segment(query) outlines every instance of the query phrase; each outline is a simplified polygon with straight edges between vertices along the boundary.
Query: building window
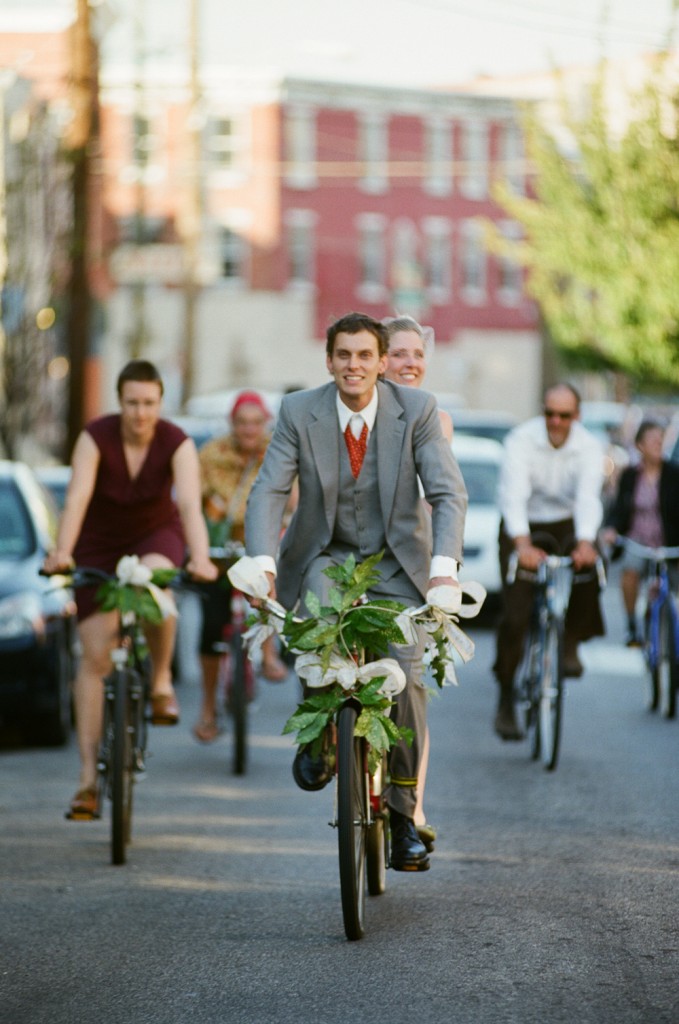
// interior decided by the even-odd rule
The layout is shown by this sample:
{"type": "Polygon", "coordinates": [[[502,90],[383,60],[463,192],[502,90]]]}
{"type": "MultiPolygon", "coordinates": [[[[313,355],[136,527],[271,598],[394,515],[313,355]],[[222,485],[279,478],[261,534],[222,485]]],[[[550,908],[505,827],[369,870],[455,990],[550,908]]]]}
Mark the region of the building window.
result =
{"type": "MultiPolygon", "coordinates": [[[[518,304],[522,296],[523,280],[522,269],[519,263],[509,255],[501,255],[498,259],[498,297],[501,304],[509,306],[518,304]]],[[[521,226],[515,221],[502,221],[499,226],[503,236],[510,242],[517,242],[522,236],[521,226]]]]}
{"type": "Polygon", "coordinates": [[[367,214],[358,218],[359,262],[359,275],[358,296],[366,301],[375,302],[382,301],[386,295],[386,222],[384,216],[367,214]]]}
{"type": "Polygon", "coordinates": [[[388,142],[387,123],[384,116],[380,114],[364,114],[361,118],[359,128],[359,160],[362,165],[362,175],[360,183],[363,190],[372,193],[382,193],[386,191],[388,186],[388,142]]]}
{"type": "Polygon", "coordinates": [[[425,243],[424,274],[424,282],[431,302],[435,304],[447,301],[450,297],[451,287],[452,254],[451,239],[451,225],[449,221],[443,218],[426,218],[423,224],[425,243]]]}
{"type": "Polygon", "coordinates": [[[312,285],[314,281],[314,240],[316,216],[312,211],[298,210],[291,210],[285,216],[286,225],[288,270],[288,280],[291,285],[312,285]]]}
{"type": "Polygon", "coordinates": [[[522,135],[518,125],[513,122],[508,122],[500,129],[499,151],[500,173],[507,183],[508,187],[516,194],[523,194],[525,190],[525,174],[524,170],[525,158],[522,135]]]}
{"type": "Polygon", "coordinates": [[[461,153],[462,169],[460,187],[462,194],[469,199],[481,200],[487,197],[488,191],[488,132],[486,124],[478,121],[468,121],[463,124],[462,130],[461,153]]]}
{"type": "Polygon", "coordinates": [[[284,124],[285,181],[288,186],[295,188],[313,188],[316,183],[316,136],[315,113],[312,108],[303,106],[285,108],[284,124]]]}
{"type": "Polygon", "coordinates": [[[486,253],[483,243],[483,227],[477,220],[467,220],[462,223],[461,228],[460,253],[461,275],[461,291],[462,297],[469,305],[481,305],[485,299],[486,293],[487,260],[486,253]]]}
{"type": "Polygon", "coordinates": [[[423,304],[423,275],[419,252],[419,237],[415,223],[405,218],[401,218],[395,222],[393,229],[393,237],[391,271],[392,301],[394,308],[400,313],[419,317],[423,304]]]}
{"type": "Polygon", "coordinates": [[[242,127],[238,119],[227,116],[211,117],[208,123],[207,144],[211,166],[214,170],[223,171],[230,171],[236,169],[244,147],[242,127]]]}
{"type": "Polygon", "coordinates": [[[222,279],[234,281],[242,281],[245,277],[248,246],[244,236],[231,227],[222,226],[220,230],[219,246],[220,271],[222,279]]]}
{"type": "Polygon", "coordinates": [[[432,195],[443,196],[450,194],[452,187],[452,143],[451,128],[448,122],[436,119],[427,121],[425,127],[425,155],[426,169],[424,182],[426,191],[432,195]]]}

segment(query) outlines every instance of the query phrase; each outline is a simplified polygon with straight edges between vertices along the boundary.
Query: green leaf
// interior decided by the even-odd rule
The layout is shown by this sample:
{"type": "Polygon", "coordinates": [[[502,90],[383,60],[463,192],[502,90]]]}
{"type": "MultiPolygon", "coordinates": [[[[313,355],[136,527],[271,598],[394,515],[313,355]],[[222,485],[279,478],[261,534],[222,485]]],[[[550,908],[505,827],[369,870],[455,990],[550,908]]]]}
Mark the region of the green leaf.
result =
{"type": "Polygon", "coordinates": [[[307,591],[304,601],[311,616],[318,618],[321,613],[321,603],[318,597],[311,591],[307,591]]]}

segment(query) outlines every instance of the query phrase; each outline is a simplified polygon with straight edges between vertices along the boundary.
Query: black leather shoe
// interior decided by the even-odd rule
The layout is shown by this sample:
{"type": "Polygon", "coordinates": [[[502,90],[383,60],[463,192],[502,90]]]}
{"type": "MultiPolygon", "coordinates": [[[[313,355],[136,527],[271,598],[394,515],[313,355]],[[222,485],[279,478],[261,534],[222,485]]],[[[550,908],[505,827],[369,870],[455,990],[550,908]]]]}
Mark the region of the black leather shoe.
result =
{"type": "Polygon", "coordinates": [[[293,761],[292,770],[293,776],[298,786],[307,791],[316,791],[325,787],[330,781],[332,777],[332,772],[326,756],[323,752],[317,757],[312,757],[310,745],[306,745],[300,748],[293,761]]]}
{"type": "Polygon", "coordinates": [[[421,871],[428,870],[430,866],[428,853],[425,845],[420,838],[413,820],[391,809],[389,815],[391,835],[391,848],[390,865],[394,870],[403,871],[421,871]]]}
{"type": "Polygon", "coordinates": [[[495,732],[504,740],[513,741],[518,741],[523,739],[523,733],[517,722],[514,707],[512,702],[501,701],[498,708],[494,723],[495,732]]]}

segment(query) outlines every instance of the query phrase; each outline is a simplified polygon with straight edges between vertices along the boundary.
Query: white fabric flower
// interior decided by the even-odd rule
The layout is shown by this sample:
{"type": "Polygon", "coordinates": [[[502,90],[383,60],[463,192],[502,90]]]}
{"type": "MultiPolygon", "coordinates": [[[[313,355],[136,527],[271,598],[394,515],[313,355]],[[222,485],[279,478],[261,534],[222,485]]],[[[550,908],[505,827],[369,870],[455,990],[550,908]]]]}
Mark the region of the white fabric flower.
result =
{"type": "Polygon", "coordinates": [[[417,644],[419,639],[417,631],[412,616],[404,612],[396,615],[395,624],[401,631],[404,637],[404,643],[396,646],[400,646],[417,644]]]}
{"type": "Polygon", "coordinates": [[[152,570],[146,565],[140,561],[139,556],[135,555],[129,555],[121,558],[117,564],[116,569],[116,575],[121,584],[126,585],[132,585],[145,586],[150,583],[152,576],[152,570]]]}
{"type": "Polygon", "coordinates": [[[270,587],[268,578],[261,566],[253,557],[243,556],[232,566],[227,571],[227,575],[234,588],[243,593],[256,598],[262,599],[267,597],[270,587]]]}
{"type": "Polygon", "coordinates": [[[387,697],[392,697],[399,693],[406,687],[407,681],[404,671],[395,659],[386,658],[370,662],[361,667],[358,673],[360,681],[365,683],[380,676],[386,676],[380,687],[378,692],[387,697]]]}
{"type": "Polygon", "coordinates": [[[484,586],[480,583],[476,581],[469,581],[462,584],[462,593],[472,601],[462,603],[457,613],[458,617],[469,618],[476,616],[479,612],[487,596],[487,592],[484,586]]]}

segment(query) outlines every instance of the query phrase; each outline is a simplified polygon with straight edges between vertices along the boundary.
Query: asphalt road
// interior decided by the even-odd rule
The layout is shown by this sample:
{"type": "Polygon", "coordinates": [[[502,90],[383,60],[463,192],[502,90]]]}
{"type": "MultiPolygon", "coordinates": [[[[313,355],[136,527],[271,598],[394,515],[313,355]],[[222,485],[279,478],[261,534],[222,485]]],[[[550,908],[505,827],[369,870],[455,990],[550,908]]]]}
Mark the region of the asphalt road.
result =
{"type": "Polygon", "coordinates": [[[109,864],[108,822],[72,823],[62,817],[76,783],[76,750],[23,749],[7,737],[0,751],[0,1020],[5,1024],[369,1024],[575,1024],[676,1024],[679,1020],[679,801],[677,779],[679,724],[648,714],[640,654],[623,649],[614,587],[606,596],[611,635],[585,648],[586,676],[568,685],[561,760],[553,774],[530,761],[525,744],[503,744],[493,733],[492,631],[473,626],[477,657],[460,672],[460,685],[434,697],[430,715],[433,749],[427,793],[427,814],[440,833],[430,872],[416,875],[389,873],[387,893],[369,901],[368,935],[358,944],[345,941],[341,917],[331,790],[309,795],[296,789],[290,771],[293,747],[280,728],[295,704],[297,683],[262,684],[252,715],[251,761],[248,776],[236,779],[228,771],[228,735],[209,748],[198,745],[189,734],[198,702],[195,688],[185,684],[179,689],[184,715],[179,728],[153,730],[148,776],[137,788],[134,839],[125,867],[109,864]]]}

